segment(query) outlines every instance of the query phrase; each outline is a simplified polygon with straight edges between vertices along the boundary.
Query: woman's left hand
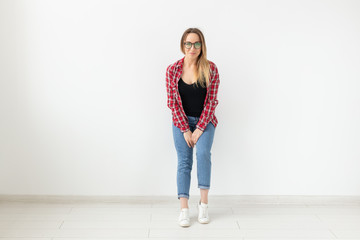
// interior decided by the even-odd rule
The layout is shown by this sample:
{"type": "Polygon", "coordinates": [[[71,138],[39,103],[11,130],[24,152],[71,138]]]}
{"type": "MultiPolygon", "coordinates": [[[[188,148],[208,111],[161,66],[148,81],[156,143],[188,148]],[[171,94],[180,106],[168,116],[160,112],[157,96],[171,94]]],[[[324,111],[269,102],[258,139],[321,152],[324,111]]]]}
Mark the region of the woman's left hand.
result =
{"type": "Polygon", "coordinates": [[[197,130],[196,128],[192,134],[192,140],[194,145],[196,145],[197,142],[200,136],[202,135],[203,131],[201,131],[201,130],[197,128],[197,130]]]}

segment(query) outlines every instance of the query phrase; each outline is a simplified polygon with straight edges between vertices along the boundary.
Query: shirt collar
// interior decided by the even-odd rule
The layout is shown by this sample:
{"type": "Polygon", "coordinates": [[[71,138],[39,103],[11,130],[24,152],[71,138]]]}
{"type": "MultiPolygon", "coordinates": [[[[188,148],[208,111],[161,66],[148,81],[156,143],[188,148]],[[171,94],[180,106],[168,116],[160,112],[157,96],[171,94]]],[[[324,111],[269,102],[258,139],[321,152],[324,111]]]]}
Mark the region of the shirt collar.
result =
{"type": "Polygon", "coordinates": [[[185,56],[177,62],[176,66],[177,68],[181,68],[182,69],[185,56]]]}

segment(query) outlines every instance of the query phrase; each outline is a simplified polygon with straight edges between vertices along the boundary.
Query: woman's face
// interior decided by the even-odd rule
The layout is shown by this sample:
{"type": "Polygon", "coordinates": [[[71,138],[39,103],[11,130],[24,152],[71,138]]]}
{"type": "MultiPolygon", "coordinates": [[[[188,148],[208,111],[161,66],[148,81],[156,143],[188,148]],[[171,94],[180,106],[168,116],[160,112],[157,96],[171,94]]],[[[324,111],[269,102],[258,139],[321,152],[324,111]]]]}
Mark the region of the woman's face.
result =
{"type": "MultiPolygon", "coordinates": [[[[199,49],[196,48],[194,43],[199,42],[201,42],[200,37],[195,33],[189,33],[186,38],[185,42],[188,42],[193,43],[189,49],[185,47],[187,46],[185,44],[184,46],[185,54],[187,58],[191,59],[195,58],[193,59],[197,59],[201,52],[201,44],[199,49]]],[[[199,46],[199,43],[195,45],[199,46]]]]}

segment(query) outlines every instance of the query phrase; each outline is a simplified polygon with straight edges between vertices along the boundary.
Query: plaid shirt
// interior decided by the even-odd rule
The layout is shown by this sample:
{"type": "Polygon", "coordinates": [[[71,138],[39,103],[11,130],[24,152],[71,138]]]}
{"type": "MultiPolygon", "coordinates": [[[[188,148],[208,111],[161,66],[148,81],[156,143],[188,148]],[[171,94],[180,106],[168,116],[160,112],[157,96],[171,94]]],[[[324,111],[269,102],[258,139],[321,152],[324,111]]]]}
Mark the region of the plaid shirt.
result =
{"type": "MultiPolygon", "coordinates": [[[[184,56],[183,58],[168,66],[166,72],[167,103],[167,106],[171,109],[172,113],[172,119],[175,126],[179,128],[183,133],[191,129],[189,127],[189,122],[182,105],[181,98],[178,89],[178,83],[180,79],[182,72],[183,68],[184,56]]],[[[217,95],[219,84],[220,83],[218,70],[216,66],[213,62],[209,61],[210,65],[210,83],[207,89],[207,93],[205,98],[203,110],[201,114],[198,122],[196,127],[202,131],[204,131],[208,123],[211,121],[216,128],[218,121],[215,115],[215,109],[218,104],[217,95]]]]}

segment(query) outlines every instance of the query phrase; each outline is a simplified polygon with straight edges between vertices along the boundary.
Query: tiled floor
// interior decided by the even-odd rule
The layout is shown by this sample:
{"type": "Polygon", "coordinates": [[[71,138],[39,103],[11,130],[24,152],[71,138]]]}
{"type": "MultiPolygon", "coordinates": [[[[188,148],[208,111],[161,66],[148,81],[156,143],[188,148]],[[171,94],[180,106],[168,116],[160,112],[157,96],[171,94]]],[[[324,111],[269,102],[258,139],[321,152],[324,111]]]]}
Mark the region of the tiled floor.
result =
{"type": "Polygon", "coordinates": [[[210,224],[201,224],[196,221],[198,196],[193,196],[190,200],[191,227],[183,228],[177,225],[177,218],[179,214],[179,201],[176,197],[129,197],[102,199],[37,199],[21,199],[0,197],[0,240],[9,239],[51,239],[55,240],[86,239],[202,239],[210,238],[215,239],[339,239],[360,239],[360,197],[343,197],[271,196],[209,196],[209,212],[211,220],[210,224]]]}

